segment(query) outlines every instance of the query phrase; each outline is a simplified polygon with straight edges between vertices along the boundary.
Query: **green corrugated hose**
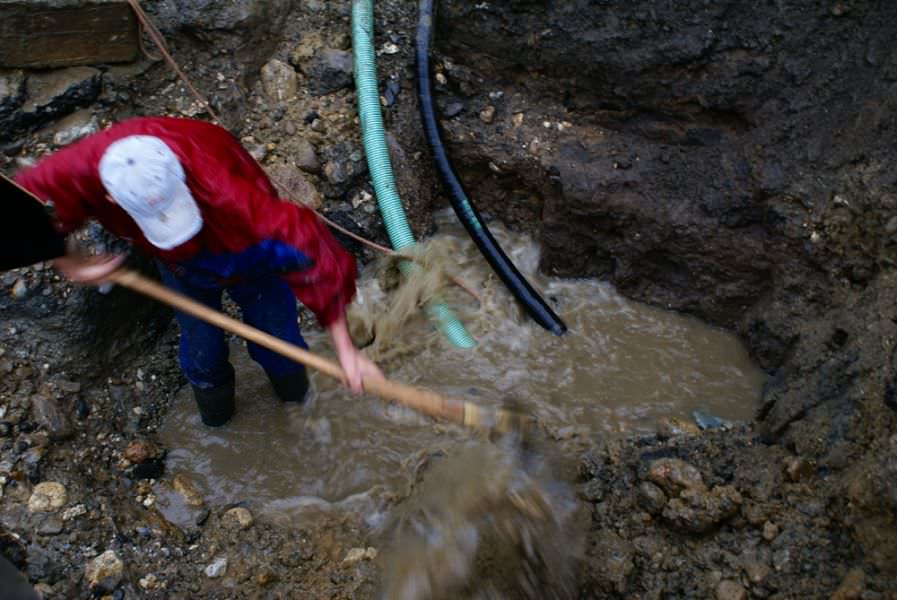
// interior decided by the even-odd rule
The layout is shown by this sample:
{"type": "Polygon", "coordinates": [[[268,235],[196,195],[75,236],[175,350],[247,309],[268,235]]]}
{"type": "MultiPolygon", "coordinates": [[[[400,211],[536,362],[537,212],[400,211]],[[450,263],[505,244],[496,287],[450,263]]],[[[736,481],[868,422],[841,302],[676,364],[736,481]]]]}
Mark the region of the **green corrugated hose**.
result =
{"type": "MultiPolygon", "coordinates": [[[[382,118],[376,68],[373,35],[373,0],[354,0],[352,14],[352,30],[354,65],[354,73],[363,141],[367,162],[380,210],[393,247],[397,252],[416,243],[406,217],[395,183],[382,118]]],[[[445,302],[434,300],[427,303],[427,312],[454,346],[462,348],[472,348],[477,344],[445,302]]],[[[420,267],[404,260],[400,267],[407,277],[420,267]]]]}

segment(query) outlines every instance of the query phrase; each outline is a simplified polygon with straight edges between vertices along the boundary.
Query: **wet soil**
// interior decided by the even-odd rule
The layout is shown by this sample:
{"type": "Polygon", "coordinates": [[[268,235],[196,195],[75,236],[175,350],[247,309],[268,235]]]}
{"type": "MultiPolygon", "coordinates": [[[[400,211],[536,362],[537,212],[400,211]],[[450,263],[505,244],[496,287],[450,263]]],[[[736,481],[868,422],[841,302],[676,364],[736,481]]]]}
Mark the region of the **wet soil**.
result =
{"type": "MultiPolygon", "coordinates": [[[[603,277],[637,299],[690,313],[738,332],[770,377],[756,421],[727,431],[694,432],[674,426],[622,440],[595,439],[570,478],[582,503],[585,553],[574,563],[578,597],[896,598],[897,590],[897,413],[886,406],[886,383],[894,380],[895,214],[893,88],[897,71],[893,7],[874,2],[701,3],[563,3],[545,12],[530,1],[497,4],[444,2],[435,66],[447,81],[437,91],[442,109],[462,110],[443,126],[464,180],[477,182],[477,205],[542,241],[542,267],[549,273],[603,277]],[[494,106],[493,122],[479,111],[494,106]]],[[[116,289],[108,296],[74,289],[39,267],[4,275],[0,315],[0,449],[0,548],[47,597],[375,597],[381,569],[377,544],[356,514],[327,512],[298,529],[258,519],[247,527],[233,506],[202,502],[191,522],[174,526],[161,515],[154,479],[173,485],[156,433],[183,381],[176,367],[176,332],[167,312],[116,289]],[[67,496],[58,508],[40,492],[28,509],[38,483],[62,482],[67,496]],[[122,561],[101,576],[85,567],[108,550],[122,561]]],[[[351,91],[346,86],[319,96],[308,91],[322,77],[309,66],[315,49],[348,49],[349,2],[148,3],[182,65],[243,142],[268,167],[316,150],[298,178],[319,190],[323,212],[358,232],[385,241],[367,186],[351,91]],[[298,95],[289,102],[272,101],[259,83],[259,67],[273,58],[299,65],[298,95]]],[[[409,2],[379,2],[377,28],[381,81],[398,83],[398,100],[385,108],[387,125],[396,141],[399,181],[416,232],[432,232],[431,207],[442,206],[416,115],[411,65],[415,9],[409,2]]],[[[102,89],[83,106],[102,123],[139,113],[208,117],[161,62],[102,68],[102,89]]],[[[61,125],[51,120],[3,148],[4,171],[51,148],[61,125]]],[[[346,241],[365,262],[373,253],[346,241]]],[[[110,243],[90,233],[86,244],[110,243]]]]}

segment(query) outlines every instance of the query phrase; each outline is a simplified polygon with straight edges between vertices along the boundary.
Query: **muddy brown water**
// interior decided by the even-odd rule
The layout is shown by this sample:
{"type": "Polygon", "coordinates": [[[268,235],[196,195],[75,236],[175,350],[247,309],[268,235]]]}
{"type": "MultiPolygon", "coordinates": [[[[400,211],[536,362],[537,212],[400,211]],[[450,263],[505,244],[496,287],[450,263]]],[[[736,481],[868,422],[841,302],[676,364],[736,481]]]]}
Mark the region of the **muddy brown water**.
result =
{"type": "MultiPolygon", "coordinates": [[[[557,444],[583,447],[598,437],[651,433],[662,416],[691,420],[695,409],[729,420],[749,420],[756,411],[764,378],[734,336],[678,314],[628,301],[603,282],[550,279],[535,272],[539,257],[534,243],[497,227],[494,232],[517,265],[554,303],[570,329],[566,336],[555,337],[524,318],[459,228],[444,216],[440,222],[442,251],[458,272],[481,292],[481,305],[457,289],[444,291],[451,305],[457,308],[480,344],[473,350],[454,349],[421,317],[404,324],[392,344],[402,351],[380,364],[391,378],[488,405],[512,402],[534,415],[557,444]]],[[[469,440],[469,434],[455,426],[437,423],[370,397],[352,396],[326,377],[312,374],[313,398],[307,406],[283,405],[274,397],[263,373],[249,358],[241,342],[234,341],[231,355],[238,377],[238,413],[229,425],[213,431],[201,425],[188,387],[180,390],[160,434],[168,453],[168,473],[186,472],[209,504],[242,503],[266,518],[297,520],[321,510],[359,511],[372,527],[383,523],[394,500],[407,495],[421,465],[434,453],[450,453],[469,440]]],[[[384,304],[387,297],[380,288],[382,280],[372,267],[361,278],[361,312],[384,304]]],[[[160,494],[161,509],[176,522],[185,518],[175,494],[160,494]]],[[[333,356],[325,333],[310,332],[305,335],[313,351],[333,356]]]]}

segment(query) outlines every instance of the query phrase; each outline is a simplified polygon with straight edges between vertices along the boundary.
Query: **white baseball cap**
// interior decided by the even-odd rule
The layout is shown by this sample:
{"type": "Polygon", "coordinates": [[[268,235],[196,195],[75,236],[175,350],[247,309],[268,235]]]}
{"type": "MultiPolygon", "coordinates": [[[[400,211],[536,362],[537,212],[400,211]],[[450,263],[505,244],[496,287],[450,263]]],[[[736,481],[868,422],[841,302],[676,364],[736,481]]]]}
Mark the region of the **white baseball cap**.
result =
{"type": "Polygon", "coordinates": [[[114,201],[132,217],[150,243],[164,250],[169,250],[189,240],[201,230],[203,222],[198,206],[185,182],[185,173],[179,160],[167,144],[157,137],[142,135],[134,135],[117,140],[107,148],[99,164],[99,172],[102,183],[114,201]]]}

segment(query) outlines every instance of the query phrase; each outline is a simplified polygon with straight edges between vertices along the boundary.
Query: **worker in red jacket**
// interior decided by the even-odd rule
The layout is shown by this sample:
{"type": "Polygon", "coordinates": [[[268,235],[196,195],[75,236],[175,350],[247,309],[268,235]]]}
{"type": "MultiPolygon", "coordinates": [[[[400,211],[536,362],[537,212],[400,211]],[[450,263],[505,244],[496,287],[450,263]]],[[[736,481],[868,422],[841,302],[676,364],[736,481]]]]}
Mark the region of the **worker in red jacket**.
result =
{"type": "MultiPolygon", "coordinates": [[[[202,121],[162,117],[133,118],[58,151],[15,177],[19,184],[54,207],[60,233],[71,232],[92,216],[113,234],[130,241],[158,259],[163,281],[169,286],[219,311],[224,289],[241,308],[245,322],[289,342],[307,348],[299,330],[296,297],[312,311],[331,336],[350,389],[361,392],[364,377],[383,377],[378,368],[354,346],[348,332],[345,313],[355,291],[356,266],[353,257],[343,249],[312,210],[279,199],[273,185],[260,167],[231,134],[219,127],[202,121]]],[[[203,422],[213,427],[225,424],[234,413],[234,372],[228,360],[228,348],[222,330],[178,311],[177,316],[181,331],[180,364],[192,387],[203,422]]],[[[264,369],[281,400],[303,402],[309,385],[303,366],[254,344],[249,344],[249,353],[264,369]]]]}

